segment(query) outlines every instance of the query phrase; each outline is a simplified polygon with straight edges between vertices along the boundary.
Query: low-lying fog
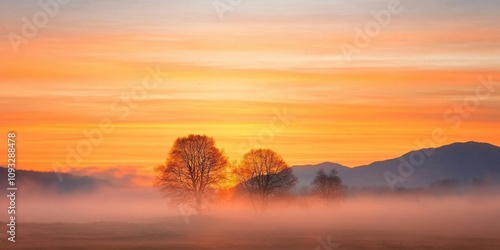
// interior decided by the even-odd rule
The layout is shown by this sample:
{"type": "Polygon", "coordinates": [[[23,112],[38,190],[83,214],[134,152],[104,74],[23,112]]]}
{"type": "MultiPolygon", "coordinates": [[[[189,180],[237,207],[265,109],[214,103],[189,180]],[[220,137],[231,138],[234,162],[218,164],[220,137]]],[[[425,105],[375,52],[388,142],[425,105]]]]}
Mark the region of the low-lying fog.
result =
{"type": "MultiPolygon", "coordinates": [[[[168,200],[153,188],[134,189],[128,188],[104,188],[93,192],[62,195],[18,192],[17,217],[19,223],[30,222],[50,223],[55,222],[82,223],[99,222],[155,223],[176,223],[183,227],[195,227],[198,221],[214,224],[210,226],[233,227],[237,230],[250,227],[260,227],[264,230],[298,228],[327,228],[331,230],[371,230],[432,233],[443,235],[496,236],[500,235],[500,195],[491,194],[487,195],[438,196],[420,195],[390,196],[360,196],[348,197],[341,203],[326,205],[306,197],[295,198],[271,205],[265,213],[256,212],[249,202],[226,200],[213,205],[210,211],[205,212],[202,216],[195,216],[192,211],[183,207],[173,207],[168,205],[168,200]]],[[[2,213],[1,221],[7,221],[6,213],[2,213]]]]}

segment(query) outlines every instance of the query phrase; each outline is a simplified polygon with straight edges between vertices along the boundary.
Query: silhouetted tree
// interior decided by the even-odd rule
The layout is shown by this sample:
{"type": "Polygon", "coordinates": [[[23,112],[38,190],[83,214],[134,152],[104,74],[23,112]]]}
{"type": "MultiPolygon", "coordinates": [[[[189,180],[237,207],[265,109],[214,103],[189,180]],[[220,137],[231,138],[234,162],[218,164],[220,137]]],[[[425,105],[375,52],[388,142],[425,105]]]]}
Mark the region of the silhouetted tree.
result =
{"type": "Polygon", "coordinates": [[[328,203],[334,200],[339,200],[345,197],[345,190],[342,184],[342,181],[337,172],[336,169],[332,169],[327,175],[324,170],[324,169],[320,169],[317,174],[312,183],[312,187],[311,194],[319,197],[323,199],[327,203],[328,203]]]}
{"type": "Polygon", "coordinates": [[[214,139],[205,135],[190,135],[186,137],[178,138],[170,151],[165,165],[160,166],[156,169],[157,173],[156,184],[171,200],[174,204],[191,206],[199,213],[205,205],[215,197],[217,189],[224,180],[226,175],[227,158],[224,153],[216,147],[214,139]]]}
{"type": "Polygon", "coordinates": [[[287,194],[290,189],[294,187],[297,182],[297,178],[294,176],[293,171],[285,161],[275,152],[269,149],[254,149],[244,155],[243,159],[236,172],[240,182],[239,189],[251,197],[253,201],[256,201],[262,212],[266,209],[270,201],[287,194]]]}

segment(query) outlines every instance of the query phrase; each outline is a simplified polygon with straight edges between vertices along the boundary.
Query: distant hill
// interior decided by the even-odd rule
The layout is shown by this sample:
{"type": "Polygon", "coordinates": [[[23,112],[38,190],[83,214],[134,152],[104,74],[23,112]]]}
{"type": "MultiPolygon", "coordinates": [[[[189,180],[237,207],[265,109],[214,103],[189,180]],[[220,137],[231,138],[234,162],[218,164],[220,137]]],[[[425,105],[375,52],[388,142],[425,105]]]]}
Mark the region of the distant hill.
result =
{"type": "Polygon", "coordinates": [[[420,164],[420,156],[424,155],[424,159],[420,165],[413,165],[415,169],[413,173],[402,181],[397,183],[395,187],[409,188],[424,187],[428,187],[432,184],[444,180],[457,180],[463,182],[479,180],[492,184],[500,184],[500,147],[485,143],[468,142],[466,143],[456,143],[433,149],[424,149],[410,152],[394,159],[380,161],[367,165],[351,168],[335,163],[326,162],[317,165],[293,166],[294,173],[298,177],[299,181],[297,188],[306,187],[310,185],[317,171],[321,168],[328,170],[336,168],[345,185],[352,187],[389,187],[388,183],[384,175],[389,172],[399,176],[398,167],[404,160],[420,164]]]}
{"type": "MultiPolygon", "coordinates": [[[[20,170],[16,170],[16,184],[18,188],[23,190],[23,193],[43,193],[72,194],[78,192],[91,192],[96,190],[101,187],[112,186],[111,182],[87,176],[76,176],[69,174],[61,174],[60,176],[62,181],[59,180],[58,175],[54,172],[43,172],[20,170]]],[[[1,188],[5,190],[7,186],[7,182],[2,180],[7,180],[8,168],[0,167],[1,188]]]]}

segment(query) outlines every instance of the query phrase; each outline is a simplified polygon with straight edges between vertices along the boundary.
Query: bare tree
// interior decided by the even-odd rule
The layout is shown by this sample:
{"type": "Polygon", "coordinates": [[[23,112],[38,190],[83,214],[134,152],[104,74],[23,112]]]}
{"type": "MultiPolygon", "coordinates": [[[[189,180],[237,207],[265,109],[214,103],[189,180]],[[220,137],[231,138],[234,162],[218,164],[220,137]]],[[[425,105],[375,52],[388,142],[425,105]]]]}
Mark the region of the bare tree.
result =
{"type": "Polygon", "coordinates": [[[345,190],[342,184],[342,181],[337,172],[336,169],[332,169],[327,175],[324,170],[325,169],[320,169],[317,174],[312,183],[312,187],[311,194],[322,198],[327,204],[334,200],[339,200],[345,197],[345,190]]]}
{"type": "Polygon", "coordinates": [[[255,149],[245,154],[241,163],[236,172],[240,182],[239,189],[256,201],[260,207],[261,211],[266,209],[270,200],[277,198],[287,193],[292,188],[296,185],[297,179],[293,174],[293,170],[289,166],[277,153],[269,149],[255,149]]]}
{"type": "Polygon", "coordinates": [[[157,173],[156,184],[171,200],[174,204],[191,206],[199,213],[202,211],[203,207],[213,200],[220,185],[224,181],[226,174],[227,158],[224,153],[216,147],[214,139],[205,135],[190,135],[186,137],[178,138],[170,151],[165,165],[160,166],[156,169],[157,173]]]}

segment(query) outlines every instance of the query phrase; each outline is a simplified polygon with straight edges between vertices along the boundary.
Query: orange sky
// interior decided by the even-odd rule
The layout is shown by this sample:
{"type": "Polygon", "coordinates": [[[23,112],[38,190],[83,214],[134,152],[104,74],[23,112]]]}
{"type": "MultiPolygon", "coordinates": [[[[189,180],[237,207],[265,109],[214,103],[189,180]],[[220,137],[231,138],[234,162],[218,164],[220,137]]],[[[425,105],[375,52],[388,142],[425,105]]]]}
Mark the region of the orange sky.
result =
{"type": "MultiPolygon", "coordinates": [[[[479,78],[491,76],[494,81],[500,81],[500,32],[498,8],[489,1],[478,1],[473,9],[464,1],[456,1],[449,10],[445,1],[403,2],[404,12],[393,17],[392,22],[349,62],[342,53],[340,44],[351,43],[356,35],[355,29],[373,21],[369,11],[384,10],[385,4],[370,3],[314,0],[281,6],[279,1],[245,2],[221,21],[210,3],[199,1],[163,1],[104,3],[85,1],[74,1],[65,6],[31,39],[14,50],[8,39],[0,40],[1,132],[17,131],[19,168],[47,170],[58,164],[80,169],[125,166],[133,166],[150,173],[155,164],[162,163],[175,138],[193,133],[212,135],[231,159],[239,159],[249,147],[249,137],[253,145],[275,149],[290,164],[312,164],[327,161],[337,162],[351,167],[397,156],[421,146],[416,141],[429,139],[435,129],[441,128],[447,135],[446,140],[437,142],[436,146],[458,141],[481,141],[500,145],[500,84],[489,84],[489,97],[479,100],[479,106],[463,113],[461,127],[454,127],[458,114],[455,106],[477,98],[475,92],[481,84],[479,78]],[[96,130],[103,119],[111,121],[114,129],[75,164],[67,164],[67,155],[86,139],[83,131],[96,130]],[[138,93],[146,76],[152,85],[154,79],[162,79],[157,87],[138,93]],[[122,98],[133,93],[148,95],[144,99],[126,102],[122,98]],[[152,76],[148,69],[160,70],[152,76]],[[280,118],[274,112],[288,113],[280,118]],[[450,108],[448,120],[443,118],[450,108]]],[[[40,9],[36,1],[24,3],[1,3],[1,14],[6,17],[0,28],[2,34],[21,33],[23,16],[30,17],[40,9]]]]}

